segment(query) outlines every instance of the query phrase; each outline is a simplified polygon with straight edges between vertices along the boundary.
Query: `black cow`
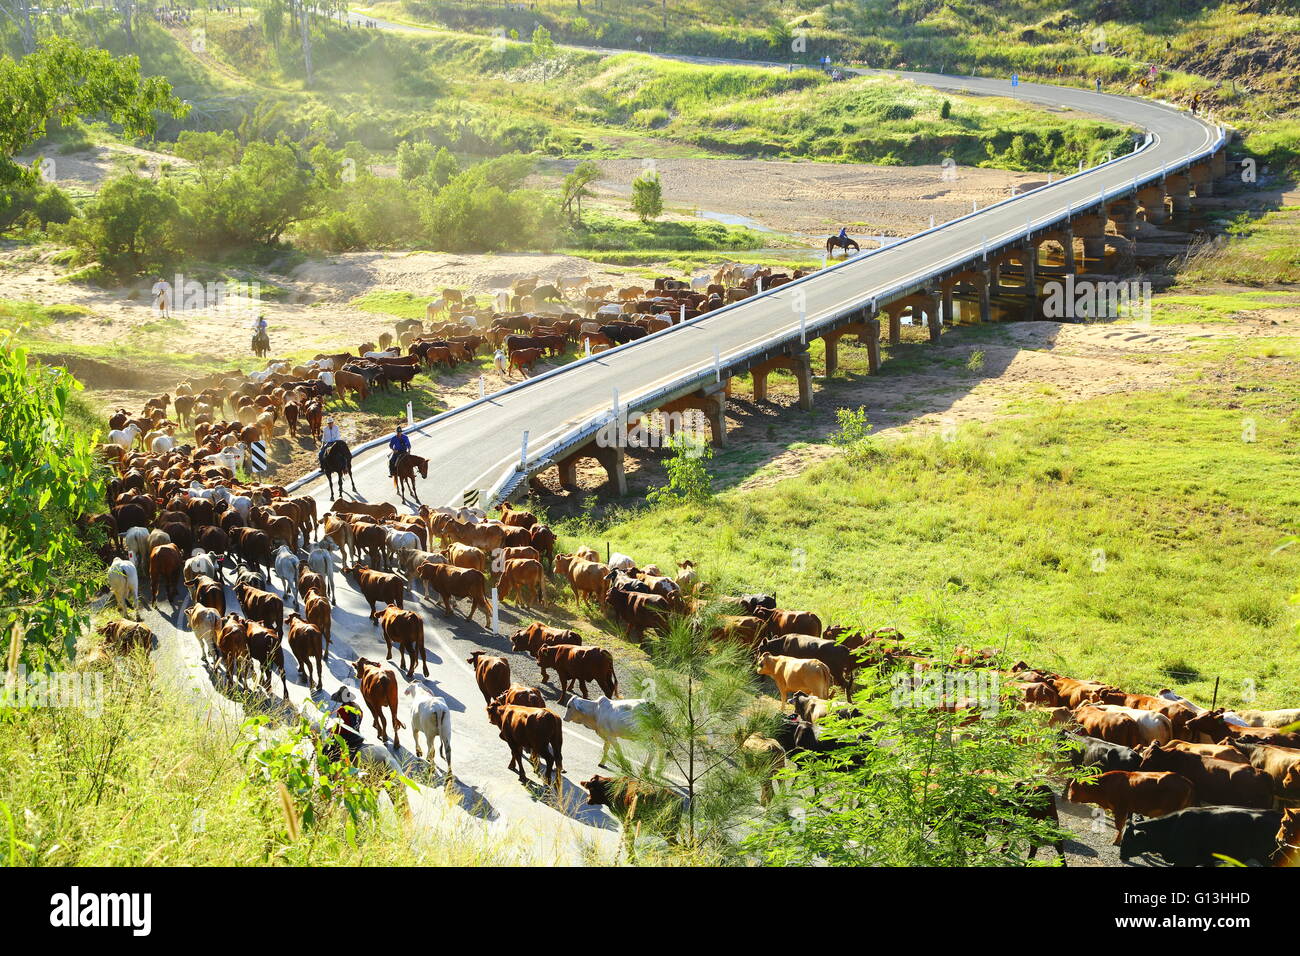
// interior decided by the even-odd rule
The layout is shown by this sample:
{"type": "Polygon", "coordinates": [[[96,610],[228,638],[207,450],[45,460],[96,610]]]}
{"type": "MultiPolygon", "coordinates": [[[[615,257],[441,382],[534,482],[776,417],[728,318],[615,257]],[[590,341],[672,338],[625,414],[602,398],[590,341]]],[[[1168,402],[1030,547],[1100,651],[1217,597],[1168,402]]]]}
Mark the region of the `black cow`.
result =
{"type": "Polygon", "coordinates": [[[1121,859],[1126,860],[1141,854],[1156,853],[1175,866],[1213,866],[1219,863],[1214,854],[1221,854],[1243,863],[1251,860],[1267,865],[1277,849],[1276,835],[1281,823],[1283,811],[1214,806],[1188,808],[1162,817],[1129,822],[1123,831],[1120,850],[1121,859]]]}
{"type": "Polygon", "coordinates": [[[1104,772],[1115,770],[1139,771],[1142,755],[1130,748],[1093,737],[1070,733],[1064,733],[1064,737],[1073,744],[1070,753],[1070,759],[1073,766],[1095,767],[1104,772]]]}

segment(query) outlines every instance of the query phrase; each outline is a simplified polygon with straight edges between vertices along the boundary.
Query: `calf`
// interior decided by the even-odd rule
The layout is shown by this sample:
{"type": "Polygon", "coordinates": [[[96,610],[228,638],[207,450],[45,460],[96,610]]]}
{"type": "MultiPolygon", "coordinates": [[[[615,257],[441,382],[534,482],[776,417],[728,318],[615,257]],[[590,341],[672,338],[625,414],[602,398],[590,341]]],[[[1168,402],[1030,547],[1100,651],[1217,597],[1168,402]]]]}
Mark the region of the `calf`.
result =
{"type": "Polygon", "coordinates": [[[127,652],[137,647],[143,648],[147,654],[151,652],[154,638],[153,632],[143,623],[113,620],[101,625],[98,632],[105,640],[107,646],[119,652],[127,652]]]}
{"type": "Polygon", "coordinates": [[[613,658],[609,651],[602,648],[576,646],[564,644],[550,644],[540,650],[537,659],[539,665],[543,670],[550,668],[555,670],[561,693],[569,693],[571,685],[577,680],[583,697],[588,697],[588,681],[595,682],[606,696],[612,698],[618,697],[618,687],[613,658]]]}
{"type": "Polygon", "coordinates": [[[503,601],[518,594],[521,606],[528,606],[525,598],[530,592],[536,595],[536,603],[542,607],[546,607],[545,592],[545,572],[540,560],[525,558],[506,558],[498,585],[499,599],[503,601]]]}
{"type": "Polygon", "coordinates": [[[1195,801],[1195,788],[1191,781],[1175,772],[1134,772],[1118,770],[1104,773],[1093,782],[1070,781],[1066,796],[1071,802],[1094,804],[1112,813],[1116,831],[1114,844],[1120,844],[1125,823],[1132,814],[1138,813],[1146,817],[1159,817],[1185,809],[1195,801]]]}
{"type": "Polygon", "coordinates": [[[281,636],[270,628],[254,620],[245,621],[248,653],[250,658],[258,662],[261,678],[261,684],[266,692],[270,693],[273,673],[278,673],[282,681],[282,693],[286,702],[290,699],[287,690],[287,673],[281,636]]]}
{"type": "Polygon", "coordinates": [[[324,653],[328,657],[331,642],[332,624],[332,608],[329,600],[319,594],[311,593],[304,600],[304,606],[303,615],[307,621],[317,628],[321,633],[324,641],[324,653]]]}

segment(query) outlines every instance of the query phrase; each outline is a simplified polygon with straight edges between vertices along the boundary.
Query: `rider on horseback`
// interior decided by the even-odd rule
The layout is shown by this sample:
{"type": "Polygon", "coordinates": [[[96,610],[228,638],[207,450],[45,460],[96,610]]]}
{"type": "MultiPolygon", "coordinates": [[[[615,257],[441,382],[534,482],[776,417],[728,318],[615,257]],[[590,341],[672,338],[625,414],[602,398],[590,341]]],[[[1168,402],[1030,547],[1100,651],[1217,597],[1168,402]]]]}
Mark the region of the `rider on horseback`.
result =
{"type": "Polygon", "coordinates": [[[842,227],[839,233],[838,237],[842,242],[846,242],[848,239],[846,227],[842,227]]]}
{"type": "Polygon", "coordinates": [[[327,421],[323,429],[318,452],[318,461],[321,466],[321,470],[324,470],[324,457],[329,447],[334,443],[342,440],[340,430],[332,415],[327,421]]]}
{"type": "Polygon", "coordinates": [[[411,446],[409,438],[404,434],[400,425],[396,429],[395,435],[389,440],[389,447],[391,452],[389,460],[389,474],[391,478],[395,475],[396,465],[402,456],[410,452],[411,446]]]}
{"type": "Polygon", "coordinates": [[[252,345],[252,350],[255,354],[259,352],[259,344],[261,344],[263,352],[269,352],[269,343],[268,324],[264,314],[259,313],[252,325],[253,330],[252,345]]]}

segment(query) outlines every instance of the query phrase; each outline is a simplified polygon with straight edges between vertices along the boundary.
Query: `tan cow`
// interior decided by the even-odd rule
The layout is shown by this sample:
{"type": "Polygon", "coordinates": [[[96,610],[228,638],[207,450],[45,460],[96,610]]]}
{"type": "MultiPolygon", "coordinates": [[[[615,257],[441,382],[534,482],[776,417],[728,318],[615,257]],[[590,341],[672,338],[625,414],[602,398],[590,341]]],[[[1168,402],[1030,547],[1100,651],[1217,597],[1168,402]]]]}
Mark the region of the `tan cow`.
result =
{"type": "Polygon", "coordinates": [[[830,671],[822,661],[781,656],[764,653],[758,657],[756,672],[760,675],[772,677],[777,686],[778,696],[784,706],[790,694],[801,691],[817,697],[830,698],[834,684],[830,671]]]}

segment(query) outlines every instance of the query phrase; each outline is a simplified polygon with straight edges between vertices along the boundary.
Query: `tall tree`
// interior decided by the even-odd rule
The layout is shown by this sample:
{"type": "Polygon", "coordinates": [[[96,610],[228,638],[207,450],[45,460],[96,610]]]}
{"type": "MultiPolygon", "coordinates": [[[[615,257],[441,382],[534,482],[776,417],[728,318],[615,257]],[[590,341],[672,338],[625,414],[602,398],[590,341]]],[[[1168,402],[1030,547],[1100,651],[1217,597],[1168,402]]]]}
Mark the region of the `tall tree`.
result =
{"type": "Polygon", "coordinates": [[[9,57],[0,58],[0,97],[7,105],[0,113],[0,188],[35,180],[35,172],[16,163],[13,157],[45,135],[49,121],[65,122],[77,117],[104,116],[136,135],[149,135],[156,129],[156,111],[183,117],[189,107],[175,96],[166,80],[160,77],[142,78],[138,57],[114,57],[105,50],[84,48],[69,38],[53,37],[42,40],[34,53],[17,62],[9,57]]]}

